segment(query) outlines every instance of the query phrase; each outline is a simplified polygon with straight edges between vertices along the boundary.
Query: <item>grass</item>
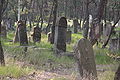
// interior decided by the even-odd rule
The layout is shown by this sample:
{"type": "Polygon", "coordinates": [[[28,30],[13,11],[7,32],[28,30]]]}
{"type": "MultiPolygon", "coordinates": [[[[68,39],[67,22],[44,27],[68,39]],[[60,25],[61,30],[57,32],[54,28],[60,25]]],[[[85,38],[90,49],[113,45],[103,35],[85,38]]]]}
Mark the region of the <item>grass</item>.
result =
{"type": "MultiPolygon", "coordinates": [[[[68,64],[66,63],[71,64],[75,61],[74,60],[67,57],[65,57],[57,58],[53,53],[52,49],[53,45],[52,45],[48,42],[47,41],[47,35],[43,34],[42,35],[42,39],[40,43],[36,43],[36,45],[32,43],[29,44],[29,46],[35,46],[39,48],[44,48],[42,49],[37,49],[37,50],[33,48],[28,48],[28,52],[27,55],[26,60],[35,64],[44,64],[44,62],[48,61],[46,60],[51,60],[57,64],[57,63],[66,64],[66,65],[68,64]]],[[[13,32],[10,32],[8,35],[8,39],[3,40],[3,44],[5,51],[9,52],[7,53],[13,53],[11,54],[16,55],[21,59],[20,57],[24,54],[22,54],[24,48],[18,47],[14,47],[19,45],[18,43],[16,44],[11,43],[13,42],[8,42],[8,40],[12,40],[14,36],[13,32]]],[[[113,62],[114,61],[105,54],[109,53],[110,52],[106,49],[102,49],[94,47],[95,56],[96,62],[96,64],[109,64],[113,62]]],[[[77,33],[79,34],[72,34],[72,40],[70,44],[67,44],[67,51],[73,52],[73,48],[75,44],[76,44],[79,39],[83,38],[82,33],[77,33]]]]}
{"type": "Polygon", "coordinates": [[[29,72],[32,70],[27,67],[28,68],[23,68],[13,65],[9,65],[11,66],[0,67],[0,76],[5,77],[11,77],[18,78],[29,73],[29,72]]]}
{"type": "Polygon", "coordinates": [[[55,78],[53,79],[49,79],[52,80],[69,80],[65,78],[55,78]]]}
{"type": "Polygon", "coordinates": [[[106,71],[98,76],[98,80],[114,80],[114,76],[115,72],[111,71],[106,71]]]}
{"type": "Polygon", "coordinates": [[[106,55],[109,54],[109,51],[106,49],[94,48],[95,56],[96,65],[97,64],[110,64],[114,62],[115,61],[108,56],[106,55]]]}
{"type": "MultiPolygon", "coordinates": [[[[18,43],[14,44],[12,42],[8,42],[13,39],[14,35],[14,33],[13,32],[9,32],[8,37],[7,39],[2,39],[4,51],[5,51],[5,54],[10,54],[14,56],[18,56],[16,58],[19,60],[26,61],[30,63],[35,65],[36,66],[41,68],[39,69],[45,69],[43,70],[57,68],[61,67],[62,68],[66,68],[73,67],[75,63],[75,60],[71,58],[63,56],[64,57],[56,57],[53,52],[52,49],[53,45],[52,45],[48,42],[47,41],[47,35],[43,34],[42,35],[42,39],[40,43],[35,43],[37,44],[30,43],[29,46],[35,46],[38,48],[28,48],[27,56],[25,58],[23,54],[23,49],[25,48],[21,47],[15,47],[20,45],[18,43]]],[[[28,73],[29,71],[29,69],[27,68],[23,68],[16,66],[13,65],[13,66],[0,67],[0,75],[5,76],[10,76],[18,78],[19,77],[23,75],[28,73]],[[8,72],[6,71],[9,70],[8,72]]],[[[100,64],[104,65],[106,64],[110,64],[114,62],[115,61],[106,55],[107,54],[110,52],[106,49],[102,49],[98,48],[102,45],[97,46],[99,47],[95,46],[94,47],[95,58],[96,64],[100,64]]],[[[79,34],[72,34],[72,40],[70,44],[67,44],[67,51],[73,52],[73,48],[75,44],[76,44],[79,39],[83,38],[82,35],[82,33],[77,33],[79,34]]],[[[103,76],[101,80],[112,80],[114,75],[114,72],[110,71],[111,72],[105,72],[104,75],[101,75],[98,77],[103,76]],[[108,78],[105,78],[106,77],[108,78]]],[[[58,78],[54,79],[50,79],[53,80],[66,80],[68,79],[61,78],[58,78]]],[[[119,52],[118,53],[119,55],[119,52]]]]}

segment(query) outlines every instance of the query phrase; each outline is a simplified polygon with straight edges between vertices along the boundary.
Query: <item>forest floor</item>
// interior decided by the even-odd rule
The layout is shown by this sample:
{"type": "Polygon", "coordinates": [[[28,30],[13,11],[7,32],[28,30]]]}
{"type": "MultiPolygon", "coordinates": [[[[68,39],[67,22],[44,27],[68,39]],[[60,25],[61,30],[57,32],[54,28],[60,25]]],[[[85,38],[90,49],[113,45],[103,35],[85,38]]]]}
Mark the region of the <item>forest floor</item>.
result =
{"type": "MultiPolygon", "coordinates": [[[[7,41],[6,39],[2,39],[4,52],[6,65],[5,67],[0,67],[0,80],[80,80],[79,78],[79,74],[76,61],[73,59],[69,57],[56,57],[53,53],[52,49],[52,45],[48,42],[47,41],[47,35],[42,34],[42,39],[41,43],[38,43],[35,45],[31,43],[30,43],[26,57],[24,57],[23,50],[24,48],[19,46],[19,44],[18,43],[14,44],[11,42],[14,36],[14,33],[13,32],[9,33],[7,41]]],[[[118,66],[118,62],[115,61],[107,56],[106,54],[110,53],[107,49],[103,49],[99,48],[100,44],[97,48],[97,46],[94,47],[96,66],[98,74],[98,80],[113,80],[115,72],[118,66]]],[[[67,44],[67,51],[72,52],[73,52],[73,47],[77,41],[78,40],[82,38],[81,34],[72,34],[72,39],[71,44],[67,44]]]]}
{"type": "MultiPolygon", "coordinates": [[[[2,77],[1,75],[0,80],[80,80],[79,77],[79,73],[77,69],[77,64],[75,63],[74,67],[70,68],[65,68],[57,69],[59,68],[52,70],[41,70],[37,68],[33,68],[35,69],[31,71],[27,74],[25,75],[20,76],[22,77],[16,78],[9,76],[2,77]]],[[[109,74],[109,76],[114,76],[113,72],[114,73],[116,69],[115,67],[116,67],[115,65],[117,64],[110,64],[108,65],[96,65],[97,70],[98,74],[98,76],[99,80],[113,80],[111,79],[107,79],[107,77],[102,79],[101,77],[106,74],[106,75],[109,74]],[[112,74],[111,72],[112,70],[112,74]]],[[[15,60],[17,61],[12,61],[11,63],[7,61],[5,61],[9,63],[6,63],[6,66],[10,64],[13,64],[22,68],[27,67],[35,67],[35,65],[29,64],[28,62],[20,61],[19,61],[15,60]]],[[[10,60],[8,59],[12,58],[7,55],[5,58],[7,58],[4,60],[10,60]]]]}

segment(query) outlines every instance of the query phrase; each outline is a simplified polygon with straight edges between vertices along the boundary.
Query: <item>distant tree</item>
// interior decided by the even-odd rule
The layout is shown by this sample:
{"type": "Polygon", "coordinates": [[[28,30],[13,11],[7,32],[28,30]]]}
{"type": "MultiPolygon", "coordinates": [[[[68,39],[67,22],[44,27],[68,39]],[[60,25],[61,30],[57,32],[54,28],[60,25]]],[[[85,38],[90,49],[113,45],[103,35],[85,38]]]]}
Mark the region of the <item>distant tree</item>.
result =
{"type": "Polygon", "coordinates": [[[55,30],[56,23],[57,13],[58,1],[56,0],[54,0],[54,5],[53,16],[53,20],[52,31],[52,35],[51,44],[54,44],[54,40],[55,30]]]}

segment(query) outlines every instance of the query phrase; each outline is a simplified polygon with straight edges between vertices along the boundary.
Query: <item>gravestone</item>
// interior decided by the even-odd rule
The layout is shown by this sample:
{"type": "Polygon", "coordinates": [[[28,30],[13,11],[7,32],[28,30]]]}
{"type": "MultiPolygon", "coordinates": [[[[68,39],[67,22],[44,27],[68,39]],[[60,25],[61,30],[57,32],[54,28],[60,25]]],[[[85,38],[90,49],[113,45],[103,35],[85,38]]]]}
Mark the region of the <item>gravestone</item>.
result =
{"type": "Polygon", "coordinates": [[[93,49],[91,44],[89,40],[88,42],[88,40],[83,38],[84,39],[80,39],[75,46],[74,51],[77,59],[78,67],[80,75],[80,77],[81,79],[79,80],[97,80],[97,74],[95,61],[93,49]]]}
{"type": "Polygon", "coordinates": [[[72,31],[68,30],[66,34],[66,41],[69,45],[71,41],[71,37],[72,31]]]}
{"type": "Polygon", "coordinates": [[[42,41],[41,40],[41,29],[38,27],[34,27],[32,37],[33,37],[33,41],[34,43],[42,41]]]}
{"type": "Polygon", "coordinates": [[[50,32],[47,34],[48,38],[48,42],[50,42],[52,37],[52,33],[50,32]]]}
{"type": "Polygon", "coordinates": [[[74,33],[77,33],[78,31],[77,32],[79,24],[77,19],[74,19],[73,21],[74,33]]]}
{"type": "Polygon", "coordinates": [[[21,46],[28,45],[28,40],[27,35],[26,24],[21,20],[19,21],[18,22],[18,33],[20,44],[21,46]]]}
{"type": "Polygon", "coordinates": [[[6,38],[7,38],[7,30],[5,25],[2,25],[1,28],[1,37],[6,38]]]}
{"type": "Polygon", "coordinates": [[[105,43],[107,40],[110,33],[112,24],[109,22],[108,23],[107,22],[103,28],[103,42],[105,43]]]}
{"type": "Polygon", "coordinates": [[[58,25],[55,29],[55,40],[53,41],[55,41],[54,45],[55,53],[66,52],[66,39],[67,25],[67,21],[65,17],[61,17],[59,20],[58,25]]]}
{"type": "Polygon", "coordinates": [[[109,50],[113,52],[117,51],[118,49],[118,38],[112,38],[114,39],[110,39],[109,46],[109,50]]]}

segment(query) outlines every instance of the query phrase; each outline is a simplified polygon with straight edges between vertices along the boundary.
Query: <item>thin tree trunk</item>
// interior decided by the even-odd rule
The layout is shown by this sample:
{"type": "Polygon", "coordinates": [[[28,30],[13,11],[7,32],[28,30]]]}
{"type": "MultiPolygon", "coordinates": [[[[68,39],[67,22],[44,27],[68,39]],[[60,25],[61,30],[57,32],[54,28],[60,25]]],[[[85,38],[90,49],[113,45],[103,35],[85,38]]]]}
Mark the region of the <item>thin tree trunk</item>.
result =
{"type": "Polygon", "coordinates": [[[5,66],[4,53],[1,42],[1,26],[2,19],[3,7],[4,3],[5,5],[5,0],[0,0],[0,64],[3,66],[5,66]]]}
{"type": "Polygon", "coordinates": [[[88,35],[89,27],[89,0],[86,0],[86,24],[85,22],[84,28],[83,37],[87,39],[88,35]]]}
{"type": "Polygon", "coordinates": [[[53,16],[53,20],[52,33],[51,44],[54,44],[54,41],[55,29],[56,24],[57,12],[58,3],[57,0],[54,0],[54,7],[53,16]]]}
{"type": "Polygon", "coordinates": [[[50,14],[49,21],[48,19],[48,24],[46,28],[46,34],[49,32],[50,28],[50,24],[52,16],[54,5],[54,3],[53,3],[50,14]]]}

